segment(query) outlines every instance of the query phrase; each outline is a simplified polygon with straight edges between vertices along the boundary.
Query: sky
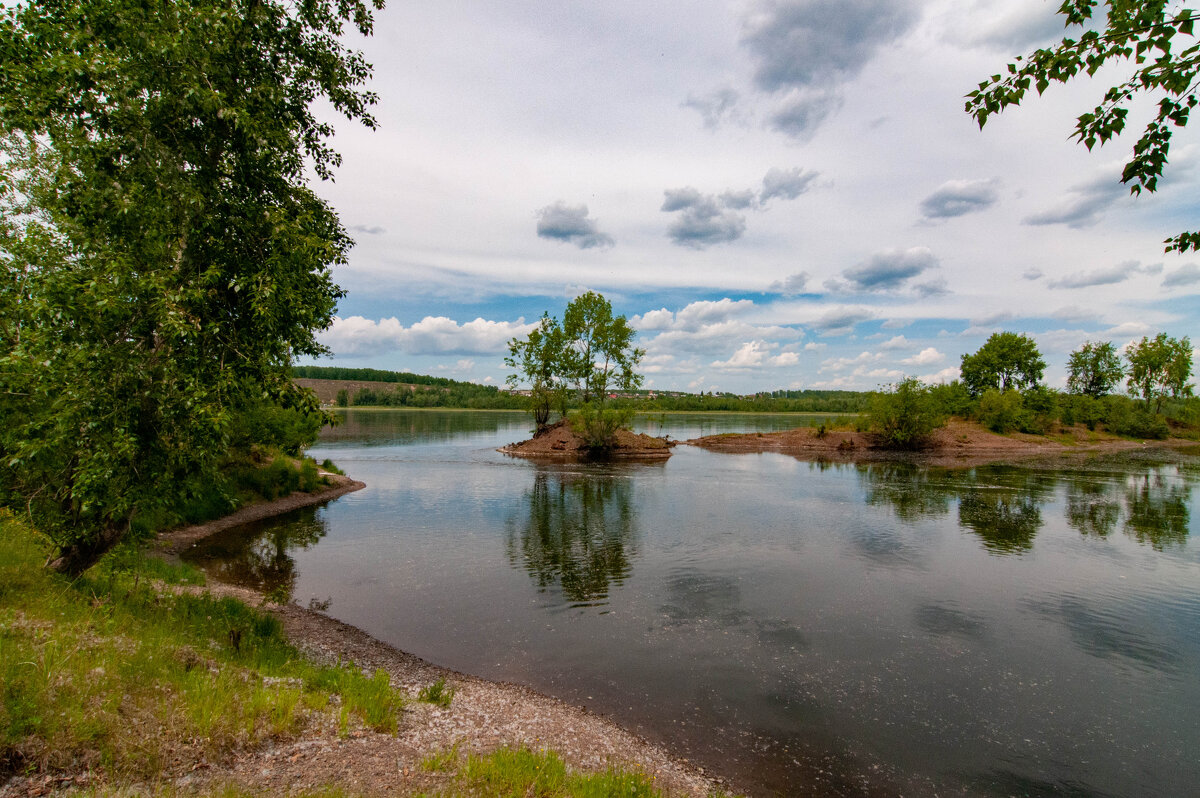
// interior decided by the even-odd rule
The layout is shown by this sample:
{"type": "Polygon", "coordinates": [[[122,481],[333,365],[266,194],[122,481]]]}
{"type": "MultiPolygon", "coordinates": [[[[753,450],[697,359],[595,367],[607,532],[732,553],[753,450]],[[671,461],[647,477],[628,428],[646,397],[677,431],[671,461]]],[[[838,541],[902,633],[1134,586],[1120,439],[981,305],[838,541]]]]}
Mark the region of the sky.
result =
{"type": "Polygon", "coordinates": [[[1068,354],[1088,340],[1124,344],[1161,331],[1200,340],[1200,256],[1163,253],[1163,239],[1198,226],[1196,130],[1178,132],[1159,192],[1132,198],[1118,177],[1152,105],[1135,105],[1126,135],[1090,152],[1070,139],[1076,116],[1095,107],[1107,87],[1125,76],[1118,66],[1036,96],[979,126],[964,110],[964,95],[1019,55],[1063,37],[1057,0],[795,0],[608,2],[394,2],[377,15],[374,37],[348,40],[374,65],[376,131],[339,119],[333,144],[344,156],[334,181],[317,184],[357,243],[333,277],[347,292],[332,326],[318,337],[333,351],[321,364],[402,370],[503,385],[508,340],[525,336],[545,311],[560,318],[569,300],[587,290],[601,292],[638,332],[646,387],[664,390],[752,392],[782,389],[875,389],[911,375],[931,383],[956,379],[960,360],[1001,329],[1033,336],[1047,362],[1046,383],[1061,388],[1068,354]]]}

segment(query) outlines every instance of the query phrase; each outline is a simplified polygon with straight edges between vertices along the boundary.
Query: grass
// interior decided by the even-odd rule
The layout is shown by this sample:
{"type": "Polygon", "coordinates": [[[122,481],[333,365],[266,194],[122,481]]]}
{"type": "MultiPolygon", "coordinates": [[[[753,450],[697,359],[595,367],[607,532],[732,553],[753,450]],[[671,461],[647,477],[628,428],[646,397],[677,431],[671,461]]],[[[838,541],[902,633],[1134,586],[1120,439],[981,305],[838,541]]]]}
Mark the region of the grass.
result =
{"type": "Polygon", "coordinates": [[[443,758],[425,765],[425,769],[443,771],[451,769],[457,762],[457,771],[447,788],[430,794],[445,797],[484,795],[500,798],[523,798],[528,795],[543,798],[609,798],[613,796],[629,796],[633,798],[661,798],[662,792],[654,786],[653,779],[638,771],[612,769],[598,773],[573,772],[568,769],[562,759],[552,752],[537,752],[524,748],[503,748],[487,755],[468,754],[465,760],[459,758],[455,747],[443,758]]]}
{"type": "Polygon", "coordinates": [[[391,688],[386,672],[367,677],[352,666],[322,667],[305,660],[284,638],[278,620],[233,599],[165,589],[162,584],[196,584],[200,574],[121,549],[73,583],[43,567],[48,551],[30,528],[7,515],[0,515],[0,775],[94,768],[116,779],[156,779],[179,759],[224,755],[236,747],[296,736],[319,714],[339,712],[344,725],[361,724],[382,732],[395,732],[404,697],[391,688]]]}
{"type": "Polygon", "coordinates": [[[433,704],[447,709],[451,704],[455,692],[455,688],[448,688],[444,677],[441,677],[431,684],[423,688],[419,691],[418,698],[419,701],[433,704]]]}

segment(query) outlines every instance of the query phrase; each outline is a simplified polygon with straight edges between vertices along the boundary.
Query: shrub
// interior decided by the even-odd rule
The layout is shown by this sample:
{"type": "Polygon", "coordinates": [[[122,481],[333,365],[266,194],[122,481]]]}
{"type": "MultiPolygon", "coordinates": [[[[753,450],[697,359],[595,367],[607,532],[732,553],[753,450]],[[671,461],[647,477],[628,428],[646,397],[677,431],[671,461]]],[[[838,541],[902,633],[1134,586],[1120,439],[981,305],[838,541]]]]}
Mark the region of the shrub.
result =
{"type": "Polygon", "coordinates": [[[1026,411],[1022,420],[1021,430],[1025,432],[1044,434],[1050,430],[1057,415],[1058,403],[1059,398],[1057,392],[1042,385],[1036,385],[1026,390],[1022,397],[1023,406],[1026,411]]]}
{"type": "Polygon", "coordinates": [[[582,439],[590,449],[609,449],[616,445],[616,432],[632,422],[634,411],[627,407],[607,407],[590,402],[583,404],[570,421],[573,432],[582,439]]]}
{"type": "Polygon", "coordinates": [[[971,417],[976,408],[976,402],[972,398],[965,385],[960,380],[955,380],[949,383],[945,383],[929,386],[928,390],[934,406],[941,414],[948,417],[953,416],[961,418],[971,417]]]}
{"type": "Polygon", "coordinates": [[[979,420],[986,428],[1002,434],[1025,427],[1025,410],[1023,400],[1019,391],[1012,389],[1002,392],[994,387],[983,392],[979,402],[979,420]]]}
{"type": "Polygon", "coordinates": [[[878,435],[882,446],[897,449],[918,449],[926,445],[934,430],[944,425],[945,417],[938,409],[928,387],[915,378],[909,377],[894,385],[890,391],[873,394],[867,413],[871,429],[878,435]]]}

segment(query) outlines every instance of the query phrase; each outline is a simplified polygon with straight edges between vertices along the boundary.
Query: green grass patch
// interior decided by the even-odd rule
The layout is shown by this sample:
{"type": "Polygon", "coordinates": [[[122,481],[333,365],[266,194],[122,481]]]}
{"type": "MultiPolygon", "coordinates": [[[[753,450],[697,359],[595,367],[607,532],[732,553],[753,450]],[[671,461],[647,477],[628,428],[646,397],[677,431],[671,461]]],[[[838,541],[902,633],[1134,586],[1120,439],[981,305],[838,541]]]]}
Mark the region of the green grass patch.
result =
{"type": "Polygon", "coordinates": [[[456,689],[447,686],[446,680],[443,676],[431,684],[421,689],[418,694],[419,701],[433,704],[447,709],[451,704],[456,689]]]}
{"type": "Polygon", "coordinates": [[[544,798],[607,798],[611,796],[632,796],[636,798],[656,798],[662,795],[649,777],[639,772],[613,769],[600,773],[569,772],[564,762],[554,752],[535,752],[525,748],[504,748],[486,756],[469,755],[461,766],[451,795],[485,795],[503,798],[521,798],[532,795],[544,798]]]}
{"type": "Polygon", "coordinates": [[[383,732],[394,732],[403,706],[403,695],[391,688],[386,672],[367,676],[352,666],[320,667],[306,660],[285,640],[277,619],[232,599],[169,589],[163,583],[188,585],[201,578],[191,568],[166,564],[122,547],[74,582],[44,569],[48,548],[25,524],[0,514],[0,774],[96,768],[119,780],[157,778],[178,758],[221,755],[238,747],[299,734],[316,712],[340,712],[347,726],[354,721],[383,732]]]}

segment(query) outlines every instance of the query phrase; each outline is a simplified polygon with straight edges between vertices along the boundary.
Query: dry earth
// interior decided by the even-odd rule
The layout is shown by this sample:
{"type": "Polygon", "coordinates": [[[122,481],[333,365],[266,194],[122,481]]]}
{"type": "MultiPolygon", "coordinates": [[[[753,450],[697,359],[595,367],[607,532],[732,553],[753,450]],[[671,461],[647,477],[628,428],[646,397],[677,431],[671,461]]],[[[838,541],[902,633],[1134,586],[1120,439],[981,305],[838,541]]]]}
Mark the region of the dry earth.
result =
{"type": "Polygon", "coordinates": [[[822,437],[816,428],[800,428],[770,433],[712,435],[688,440],[685,444],[720,452],[735,453],[777,452],[805,459],[827,459],[845,462],[886,459],[901,459],[922,464],[955,467],[1084,453],[1112,452],[1159,447],[1196,446],[1196,441],[1177,439],[1144,442],[1091,432],[1082,427],[1067,428],[1053,439],[1043,436],[1022,434],[998,435],[975,424],[955,419],[937,431],[927,447],[919,452],[897,452],[879,447],[872,435],[849,430],[828,430],[822,437]]]}
{"type": "MultiPolygon", "coordinates": [[[[503,447],[500,451],[512,455],[535,458],[547,457],[560,458],[590,457],[589,449],[582,439],[575,435],[567,421],[563,420],[537,433],[532,439],[503,447]]],[[[674,442],[625,429],[619,429],[616,434],[616,445],[605,453],[606,458],[669,459],[674,442]]]]}

